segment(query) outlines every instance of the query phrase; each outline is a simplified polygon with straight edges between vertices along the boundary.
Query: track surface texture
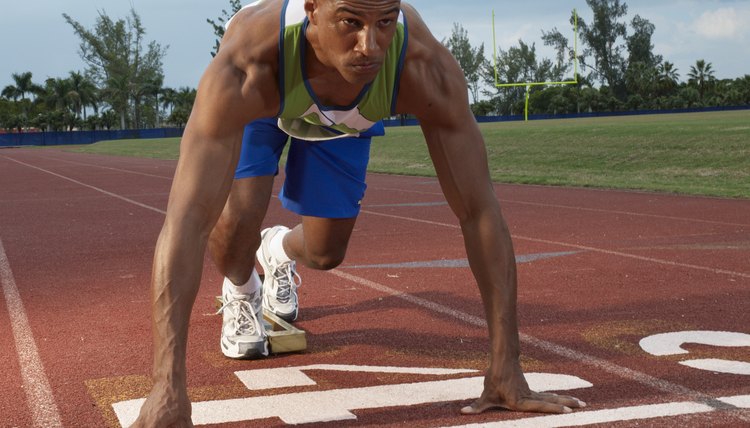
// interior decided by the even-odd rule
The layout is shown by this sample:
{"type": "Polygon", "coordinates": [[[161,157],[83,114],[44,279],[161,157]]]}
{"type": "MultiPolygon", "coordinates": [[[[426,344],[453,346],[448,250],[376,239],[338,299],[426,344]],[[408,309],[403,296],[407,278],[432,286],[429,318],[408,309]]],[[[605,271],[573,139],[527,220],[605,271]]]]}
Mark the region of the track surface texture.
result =
{"type": "MultiPolygon", "coordinates": [[[[649,426],[750,427],[750,201],[632,192],[496,184],[495,189],[512,232],[519,269],[518,303],[524,368],[532,387],[572,394],[589,405],[569,415],[533,415],[498,410],[475,416],[461,416],[458,411],[480,394],[488,347],[480,297],[467,264],[460,230],[434,179],[370,174],[366,196],[344,265],[328,273],[301,268],[300,318],[294,325],[307,331],[308,349],[301,353],[275,355],[255,362],[224,359],[219,348],[220,317],[212,315],[221,278],[207,257],[201,289],[192,314],[188,354],[189,386],[195,424],[234,427],[274,427],[289,424],[320,427],[378,426],[439,427],[649,426]]],[[[1,367],[0,427],[117,427],[131,422],[150,387],[151,353],[149,282],[154,244],[162,223],[175,162],[76,154],[57,149],[3,149],[0,153],[0,355],[1,367]]],[[[299,220],[273,200],[265,223],[293,226],[299,220]]]]}

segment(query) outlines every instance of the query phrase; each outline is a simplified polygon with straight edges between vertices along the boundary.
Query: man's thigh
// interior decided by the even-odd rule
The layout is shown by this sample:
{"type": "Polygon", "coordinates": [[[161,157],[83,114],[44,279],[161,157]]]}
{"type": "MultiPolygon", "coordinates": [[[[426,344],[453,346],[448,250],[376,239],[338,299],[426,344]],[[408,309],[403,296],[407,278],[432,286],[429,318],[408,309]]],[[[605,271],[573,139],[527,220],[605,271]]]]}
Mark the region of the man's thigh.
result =
{"type": "Polygon", "coordinates": [[[326,255],[338,258],[343,259],[348,243],[356,222],[356,218],[336,219],[306,216],[302,216],[302,223],[306,250],[309,254],[318,255],[326,255]]]}

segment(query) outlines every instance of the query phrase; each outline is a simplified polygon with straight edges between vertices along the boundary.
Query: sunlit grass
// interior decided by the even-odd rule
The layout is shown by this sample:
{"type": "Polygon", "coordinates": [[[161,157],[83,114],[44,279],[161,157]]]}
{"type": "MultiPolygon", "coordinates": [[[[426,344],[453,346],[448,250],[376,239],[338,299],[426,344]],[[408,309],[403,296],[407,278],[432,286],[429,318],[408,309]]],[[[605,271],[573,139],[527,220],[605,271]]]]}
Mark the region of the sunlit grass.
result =
{"type": "MultiPolygon", "coordinates": [[[[646,190],[717,196],[750,198],[750,110],[726,112],[700,113],[494,123],[480,125],[486,144],[492,180],[499,182],[646,190]]],[[[433,176],[434,171],[419,127],[388,127],[385,136],[373,140],[370,167],[370,172],[433,176]]],[[[169,159],[177,159],[179,139],[158,139],[154,140],[125,140],[102,142],[77,149],[84,152],[169,159]]]]}

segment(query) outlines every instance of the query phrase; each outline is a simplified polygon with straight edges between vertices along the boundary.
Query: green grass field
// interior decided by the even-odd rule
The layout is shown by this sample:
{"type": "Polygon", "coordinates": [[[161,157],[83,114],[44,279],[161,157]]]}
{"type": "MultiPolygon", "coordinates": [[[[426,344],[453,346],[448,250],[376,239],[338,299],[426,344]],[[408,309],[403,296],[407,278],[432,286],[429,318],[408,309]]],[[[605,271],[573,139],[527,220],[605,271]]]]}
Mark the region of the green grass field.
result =
{"type": "MultiPolygon", "coordinates": [[[[482,124],[481,129],[486,142],[492,179],[498,182],[643,190],[701,195],[750,198],[750,110],[743,111],[619,117],[482,124]]],[[[434,170],[429,158],[421,131],[418,127],[388,128],[386,137],[374,139],[369,170],[373,172],[428,176],[434,176],[434,170]]],[[[177,159],[179,139],[125,140],[102,142],[76,149],[81,152],[177,159]]]]}

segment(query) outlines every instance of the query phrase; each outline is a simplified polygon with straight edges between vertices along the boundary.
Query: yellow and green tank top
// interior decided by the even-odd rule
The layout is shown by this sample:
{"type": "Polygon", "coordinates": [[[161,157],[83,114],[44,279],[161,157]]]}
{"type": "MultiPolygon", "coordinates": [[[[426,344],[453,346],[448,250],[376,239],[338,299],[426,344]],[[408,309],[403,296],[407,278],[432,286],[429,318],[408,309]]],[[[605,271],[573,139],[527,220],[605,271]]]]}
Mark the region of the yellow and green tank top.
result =
{"type": "Polygon", "coordinates": [[[373,126],[379,120],[394,115],[395,107],[408,39],[406,20],[402,12],[399,16],[396,33],[387,51],[383,66],[374,80],[365,86],[353,103],[348,106],[331,106],[323,105],[313,91],[307,79],[305,68],[306,37],[305,32],[308,22],[304,8],[304,0],[284,0],[280,18],[281,22],[279,40],[279,65],[280,109],[278,115],[278,126],[285,132],[294,137],[307,140],[326,140],[344,137],[356,136],[373,126]]]}

